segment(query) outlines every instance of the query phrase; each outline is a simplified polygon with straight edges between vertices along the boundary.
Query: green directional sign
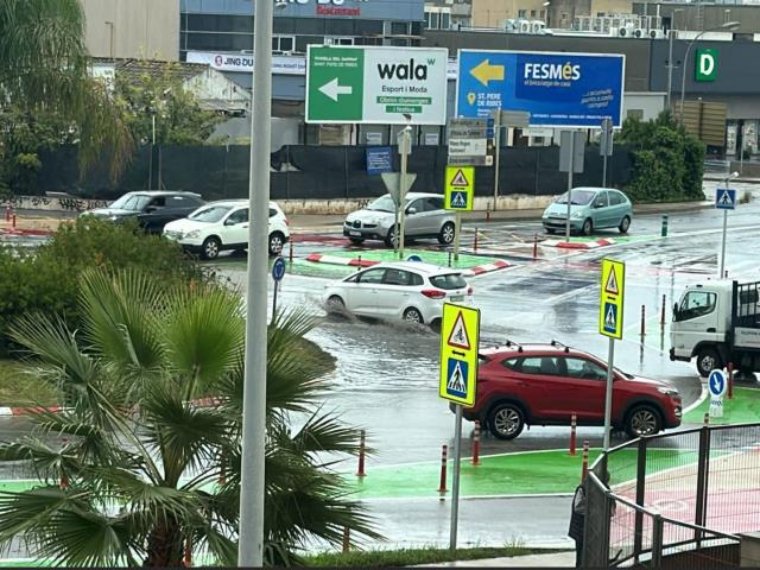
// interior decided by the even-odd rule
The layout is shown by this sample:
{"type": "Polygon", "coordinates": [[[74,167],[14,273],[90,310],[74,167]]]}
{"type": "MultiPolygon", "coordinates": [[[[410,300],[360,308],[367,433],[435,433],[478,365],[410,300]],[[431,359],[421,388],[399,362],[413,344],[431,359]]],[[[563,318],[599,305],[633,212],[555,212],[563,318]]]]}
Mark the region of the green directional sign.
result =
{"type": "Polygon", "coordinates": [[[717,76],[718,66],[718,49],[697,49],[695,63],[695,79],[699,82],[711,82],[715,80],[717,76]]]}
{"type": "Polygon", "coordinates": [[[423,48],[319,46],[309,45],[307,58],[306,123],[353,123],[443,125],[446,120],[446,107],[448,52],[445,48],[423,48]]]}

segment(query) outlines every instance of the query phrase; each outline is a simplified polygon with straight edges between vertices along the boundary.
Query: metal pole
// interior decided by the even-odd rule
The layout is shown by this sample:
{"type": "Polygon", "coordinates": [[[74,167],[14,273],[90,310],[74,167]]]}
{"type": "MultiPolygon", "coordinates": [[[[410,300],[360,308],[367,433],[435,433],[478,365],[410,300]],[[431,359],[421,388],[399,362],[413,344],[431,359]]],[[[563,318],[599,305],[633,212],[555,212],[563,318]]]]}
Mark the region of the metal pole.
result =
{"type": "Polygon", "coordinates": [[[494,172],[494,188],[493,211],[496,212],[497,208],[497,200],[499,192],[500,165],[501,117],[501,106],[497,113],[494,121],[495,149],[494,172]]]}
{"type": "Polygon", "coordinates": [[[669,31],[669,44],[668,67],[667,87],[666,98],[666,108],[668,111],[672,111],[671,107],[672,87],[673,65],[673,56],[674,30],[671,28],[669,31]]]}
{"type": "Polygon", "coordinates": [[[455,215],[455,229],[454,252],[454,260],[458,262],[459,256],[459,252],[461,240],[461,212],[456,210],[455,215]]]}
{"type": "Polygon", "coordinates": [[[274,2],[256,2],[254,38],[253,100],[251,115],[251,161],[249,179],[249,206],[251,222],[249,226],[248,241],[247,293],[243,413],[238,566],[243,567],[259,567],[263,564],[265,472],[267,341],[268,228],[266,223],[254,223],[255,218],[262,222],[268,209],[270,193],[271,115],[271,77],[272,55],[271,47],[274,2]]]}
{"type": "Polygon", "coordinates": [[[277,304],[279,284],[279,281],[274,281],[273,294],[273,302],[272,317],[272,321],[274,322],[276,318],[277,304]]]}
{"type": "Polygon", "coordinates": [[[603,156],[603,177],[602,183],[603,181],[602,187],[605,188],[607,187],[607,165],[608,157],[606,153],[603,156]]]}
{"type": "Polygon", "coordinates": [[[720,266],[719,279],[724,277],[725,262],[726,252],[727,230],[727,222],[728,210],[723,210],[723,223],[722,240],[721,251],[720,266]]]}
{"type": "Polygon", "coordinates": [[[605,401],[604,432],[604,436],[603,445],[604,451],[608,450],[610,446],[611,416],[612,414],[612,403],[614,370],[614,347],[615,339],[609,337],[608,367],[606,384],[605,401]]]}
{"type": "Polygon", "coordinates": [[[410,135],[411,127],[407,126],[403,132],[401,166],[401,171],[399,179],[400,188],[399,191],[399,211],[400,221],[398,233],[399,253],[399,258],[403,260],[404,256],[405,212],[406,203],[408,156],[410,144],[410,135]]]}
{"type": "Polygon", "coordinates": [[[574,160],[574,152],[575,132],[571,130],[570,144],[570,148],[569,150],[570,156],[568,172],[567,208],[566,231],[566,241],[570,242],[570,219],[571,213],[572,191],[573,180],[574,160]]]}
{"type": "Polygon", "coordinates": [[[457,540],[460,478],[461,450],[461,435],[463,411],[463,407],[458,404],[456,406],[454,444],[454,464],[452,482],[452,495],[450,525],[450,550],[456,550],[457,540]]]}
{"type": "Polygon", "coordinates": [[[149,182],[148,189],[151,190],[153,189],[153,172],[154,152],[156,141],[156,120],[155,113],[153,110],[152,119],[152,128],[151,145],[151,149],[149,167],[149,182]]]}

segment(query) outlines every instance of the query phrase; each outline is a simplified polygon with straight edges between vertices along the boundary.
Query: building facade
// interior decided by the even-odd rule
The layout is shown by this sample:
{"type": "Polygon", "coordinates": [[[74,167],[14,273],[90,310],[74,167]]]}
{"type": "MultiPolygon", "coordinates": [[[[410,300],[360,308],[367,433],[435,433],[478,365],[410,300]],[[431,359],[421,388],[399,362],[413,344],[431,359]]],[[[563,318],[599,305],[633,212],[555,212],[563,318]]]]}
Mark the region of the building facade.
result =
{"type": "Polygon", "coordinates": [[[137,58],[167,61],[177,61],[179,57],[179,47],[180,19],[179,0],[80,0],[86,18],[85,37],[86,46],[92,57],[115,58],[137,58]]]}

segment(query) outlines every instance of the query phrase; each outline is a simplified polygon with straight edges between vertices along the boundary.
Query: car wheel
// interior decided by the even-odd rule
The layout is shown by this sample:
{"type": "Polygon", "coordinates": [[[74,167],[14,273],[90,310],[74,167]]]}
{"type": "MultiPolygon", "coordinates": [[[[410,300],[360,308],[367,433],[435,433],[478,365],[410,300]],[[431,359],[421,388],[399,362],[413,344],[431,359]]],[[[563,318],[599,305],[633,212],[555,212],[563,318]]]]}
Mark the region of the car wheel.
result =
{"type": "Polygon", "coordinates": [[[625,234],[628,232],[630,225],[630,219],[628,216],[624,216],[620,224],[618,229],[621,234],[625,234]]]}
{"type": "Polygon", "coordinates": [[[350,242],[354,245],[359,245],[363,244],[364,240],[363,238],[349,238],[350,242]]]}
{"type": "Polygon", "coordinates": [[[488,421],[488,425],[491,432],[496,438],[503,440],[510,440],[516,438],[523,430],[525,423],[524,413],[518,405],[511,403],[502,403],[496,405],[489,414],[488,421]]]}
{"type": "Polygon", "coordinates": [[[345,304],[341,297],[335,295],[331,295],[327,300],[326,307],[327,313],[340,313],[345,311],[345,304]]]}
{"type": "Polygon", "coordinates": [[[587,218],[584,222],[582,228],[582,233],[587,236],[591,236],[593,229],[593,224],[591,219],[587,218]]]}
{"type": "Polygon", "coordinates": [[[662,428],[662,424],[659,412],[651,406],[645,405],[641,405],[634,408],[629,412],[625,424],[625,429],[629,436],[634,438],[657,434],[662,428]]]}
{"type": "Polygon", "coordinates": [[[722,368],[723,366],[719,355],[714,348],[707,347],[699,350],[696,363],[697,369],[701,377],[705,378],[709,377],[710,372],[715,369],[722,368]]]}
{"type": "Polygon", "coordinates": [[[411,323],[418,324],[423,324],[424,322],[422,315],[418,309],[412,307],[405,310],[403,315],[404,321],[411,323]]]}
{"type": "Polygon", "coordinates": [[[221,249],[221,243],[219,239],[213,236],[207,238],[203,243],[201,252],[202,258],[208,260],[212,260],[217,258],[221,249]]]}
{"type": "Polygon", "coordinates": [[[438,240],[440,244],[445,245],[449,245],[454,241],[455,237],[455,233],[456,229],[454,224],[450,222],[446,222],[442,227],[438,236],[438,240]]]}
{"type": "Polygon", "coordinates": [[[284,235],[280,232],[273,232],[269,237],[269,254],[273,256],[278,255],[282,252],[284,246],[285,240],[284,235]]]}
{"type": "Polygon", "coordinates": [[[396,229],[395,224],[394,226],[390,228],[387,234],[385,241],[386,246],[390,247],[394,247],[394,245],[396,238],[396,229]]]}

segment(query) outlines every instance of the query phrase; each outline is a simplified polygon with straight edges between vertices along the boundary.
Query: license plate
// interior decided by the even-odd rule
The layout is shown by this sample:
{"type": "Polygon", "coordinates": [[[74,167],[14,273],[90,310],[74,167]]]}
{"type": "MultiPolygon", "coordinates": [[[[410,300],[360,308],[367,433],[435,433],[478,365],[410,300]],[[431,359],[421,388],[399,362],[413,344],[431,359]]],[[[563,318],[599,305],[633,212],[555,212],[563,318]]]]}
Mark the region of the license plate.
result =
{"type": "Polygon", "coordinates": [[[460,296],[452,296],[451,298],[452,302],[463,302],[464,300],[464,296],[460,296]]]}
{"type": "Polygon", "coordinates": [[[350,236],[359,237],[361,236],[361,232],[357,231],[349,231],[349,234],[350,236]]]}

